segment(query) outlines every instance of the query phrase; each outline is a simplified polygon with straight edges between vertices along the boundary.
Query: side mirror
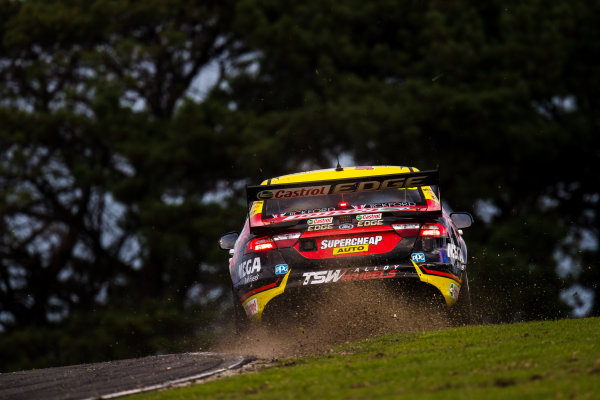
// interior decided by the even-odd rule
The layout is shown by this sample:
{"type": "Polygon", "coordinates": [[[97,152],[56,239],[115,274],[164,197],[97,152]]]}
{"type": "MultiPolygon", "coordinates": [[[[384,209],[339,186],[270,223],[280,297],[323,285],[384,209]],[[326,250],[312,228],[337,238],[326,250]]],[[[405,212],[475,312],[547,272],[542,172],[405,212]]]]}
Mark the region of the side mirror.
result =
{"type": "Polygon", "coordinates": [[[237,240],[239,236],[240,235],[236,232],[231,232],[224,234],[219,240],[219,247],[223,250],[229,250],[233,249],[237,240]]]}
{"type": "Polygon", "coordinates": [[[473,223],[473,218],[469,213],[457,212],[459,213],[454,213],[450,214],[450,216],[456,227],[456,228],[461,229],[470,227],[473,223]]]}

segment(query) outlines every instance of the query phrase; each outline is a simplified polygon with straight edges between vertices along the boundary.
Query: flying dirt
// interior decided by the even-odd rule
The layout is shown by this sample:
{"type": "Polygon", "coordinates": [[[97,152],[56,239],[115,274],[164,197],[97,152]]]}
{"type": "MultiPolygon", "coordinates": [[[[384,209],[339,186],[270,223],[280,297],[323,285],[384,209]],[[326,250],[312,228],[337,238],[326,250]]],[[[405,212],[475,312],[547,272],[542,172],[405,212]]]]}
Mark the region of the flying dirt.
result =
{"type": "Polygon", "coordinates": [[[333,290],[322,292],[318,300],[312,299],[309,306],[299,306],[296,313],[287,310],[286,315],[296,318],[276,319],[277,324],[269,323],[255,324],[243,333],[232,333],[215,346],[212,352],[175,354],[109,362],[0,374],[0,398],[23,399],[111,398],[205,380],[258,368],[274,359],[291,358],[313,354],[330,352],[335,345],[394,332],[417,332],[441,329],[451,326],[451,321],[439,298],[432,298],[431,303],[423,303],[423,296],[399,296],[398,291],[378,284],[357,286],[350,284],[333,290]]]}
{"type": "Polygon", "coordinates": [[[421,296],[413,300],[399,296],[397,292],[377,284],[367,287],[363,284],[359,287],[352,285],[346,285],[342,288],[325,292],[317,302],[312,302],[310,306],[299,307],[302,314],[273,323],[254,324],[247,331],[236,334],[232,333],[215,346],[214,351],[266,359],[289,358],[332,351],[333,346],[347,342],[379,336],[386,333],[399,332],[418,332],[448,328],[453,325],[439,299],[431,299],[431,302],[424,302],[421,296]]]}

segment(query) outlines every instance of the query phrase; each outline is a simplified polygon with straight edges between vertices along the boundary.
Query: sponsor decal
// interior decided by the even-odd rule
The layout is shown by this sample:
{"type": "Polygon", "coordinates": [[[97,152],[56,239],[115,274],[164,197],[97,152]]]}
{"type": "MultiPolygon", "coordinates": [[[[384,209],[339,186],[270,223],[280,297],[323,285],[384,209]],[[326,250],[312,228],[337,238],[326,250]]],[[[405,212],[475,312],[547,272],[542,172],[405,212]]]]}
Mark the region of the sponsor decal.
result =
{"type": "Polygon", "coordinates": [[[325,239],[321,241],[320,247],[322,250],[330,248],[345,247],[349,246],[372,245],[377,245],[384,238],[380,235],[375,236],[361,237],[352,238],[336,239],[329,240],[325,239]]]}
{"type": "Polygon", "coordinates": [[[307,272],[303,274],[304,280],[302,285],[313,284],[319,284],[324,283],[335,282],[339,281],[342,276],[346,273],[346,270],[341,270],[337,269],[339,270],[335,270],[312,272],[307,272]]]}
{"type": "Polygon", "coordinates": [[[378,271],[352,272],[343,276],[342,281],[350,281],[365,280],[378,279],[395,278],[397,270],[382,271],[380,270],[378,271]]]}
{"type": "Polygon", "coordinates": [[[253,204],[250,211],[250,215],[251,217],[255,215],[260,213],[262,210],[263,205],[263,201],[257,201],[253,203],[253,204]]]}
{"type": "Polygon", "coordinates": [[[275,266],[275,274],[278,275],[283,275],[287,273],[289,269],[288,264],[279,264],[275,266]]]}
{"type": "Polygon", "coordinates": [[[269,190],[266,190],[262,191],[257,194],[257,198],[260,200],[264,200],[271,199],[273,196],[273,192],[269,190]]]}
{"type": "Polygon", "coordinates": [[[331,193],[346,193],[390,189],[412,187],[421,185],[428,178],[425,176],[413,176],[408,178],[402,177],[388,179],[381,181],[376,180],[352,182],[339,184],[334,187],[331,193]]]}
{"type": "Polygon", "coordinates": [[[256,194],[259,200],[276,199],[290,198],[303,197],[315,196],[328,194],[330,189],[331,185],[323,185],[319,186],[313,186],[289,189],[264,190],[256,194]]]}
{"type": "Polygon", "coordinates": [[[271,198],[299,197],[343,193],[364,192],[378,190],[382,190],[406,188],[413,188],[435,184],[438,182],[438,175],[437,171],[426,171],[424,172],[389,174],[378,176],[359,177],[337,180],[331,180],[278,185],[278,184],[263,186],[265,185],[252,186],[247,189],[250,196],[256,196],[259,200],[271,198]]]}
{"type": "MultiPolygon", "coordinates": [[[[237,270],[238,280],[242,280],[250,275],[261,271],[261,266],[260,257],[251,258],[246,260],[242,262],[238,265],[237,270]]],[[[258,278],[254,279],[255,280],[258,278]]],[[[248,282],[243,282],[246,283],[248,282]]]]}
{"type": "Polygon", "coordinates": [[[448,243],[446,247],[447,256],[455,260],[457,260],[463,263],[467,262],[464,260],[462,250],[457,246],[452,243],[448,243]]]}
{"type": "Polygon", "coordinates": [[[364,221],[377,220],[382,218],[382,214],[381,213],[378,213],[374,214],[367,214],[357,215],[356,218],[359,221],[364,221]]]}
{"type": "Polygon", "coordinates": [[[454,299],[457,299],[459,294],[460,289],[459,288],[456,284],[452,283],[450,283],[449,290],[450,297],[454,299]]]}
{"type": "Polygon", "coordinates": [[[282,214],[274,215],[275,218],[283,218],[283,221],[294,220],[308,218],[316,218],[332,216],[345,215],[360,214],[366,211],[375,212],[392,212],[397,211],[408,210],[410,207],[377,207],[379,208],[361,209],[355,208],[357,209],[336,210],[310,213],[296,214],[292,215],[282,214]]]}
{"type": "Polygon", "coordinates": [[[380,219],[378,220],[374,220],[360,221],[359,220],[357,225],[358,227],[373,226],[383,225],[383,221],[380,219]]]}
{"type": "Polygon", "coordinates": [[[369,248],[369,245],[367,244],[368,245],[350,246],[342,247],[338,248],[334,248],[332,254],[335,255],[354,253],[363,252],[367,252],[369,248]]]}
{"type": "Polygon", "coordinates": [[[411,257],[414,262],[426,262],[424,253],[412,253],[411,257]]]}
{"type": "Polygon", "coordinates": [[[308,209],[291,211],[282,213],[280,214],[275,214],[274,217],[281,217],[294,215],[312,213],[322,212],[333,211],[337,209],[334,207],[321,207],[323,208],[308,209]]]}
{"type": "Polygon", "coordinates": [[[395,278],[398,272],[399,265],[384,265],[386,266],[381,266],[357,268],[350,268],[334,270],[309,272],[303,273],[303,285],[342,282],[362,280],[378,279],[395,278]]]}
{"type": "Polygon", "coordinates": [[[309,219],[307,222],[308,225],[312,225],[331,224],[333,221],[333,217],[324,217],[326,218],[309,219]]]}
{"type": "Polygon", "coordinates": [[[358,208],[364,209],[364,211],[371,211],[370,208],[391,207],[407,207],[414,206],[418,205],[414,202],[389,202],[385,203],[374,203],[359,205],[355,207],[358,208]]]}
{"type": "Polygon", "coordinates": [[[240,283],[241,284],[245,285],[258,280],[259,278],[259,274],[254,274],[256,275],[250,275],[245,277],[240,283]]]}
{"type": "Polygon", "coordinates": [[[245,306],[247,315],[251,317],[252,316],[256,315],[258,312],[258,302],[257,298],[255,298],[247,302],[245,306]]]}
{"type": "Polygon", "coordinates": [[[354,227],[354,225],[349,223],[344,223],[346,224],[340,224],[338,228],[343,230],[347,230],[355,228],[354,227]]]}
{"type": "Polygon", "coordinates": [[[317,231],[333,229],[333,225],[332,224],[328,224],[326,225],[317,225],[309,226],[307,230],[308,231],[317,231]]]}

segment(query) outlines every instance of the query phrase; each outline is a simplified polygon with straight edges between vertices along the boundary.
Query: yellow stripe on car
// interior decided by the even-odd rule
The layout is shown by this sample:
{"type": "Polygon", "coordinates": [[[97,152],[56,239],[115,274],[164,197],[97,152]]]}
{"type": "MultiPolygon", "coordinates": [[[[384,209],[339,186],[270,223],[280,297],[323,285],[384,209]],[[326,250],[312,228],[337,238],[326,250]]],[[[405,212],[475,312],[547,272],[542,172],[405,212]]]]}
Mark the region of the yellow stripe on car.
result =
{"type": "Polygon", "coordinates": [[[447,306],[451,306],[455,303],[457,299],[457,295],[452,294],[454,293],[453,288],[455,287],[458,289],[457,292],[460,291],[461,285],[453,279],[440,276],[434,275],[425,274],[421,269],[415,262],[414,260],[411,260],[418,274],[420,280],[425,283],[431,284],[439,290],[443,296],[446,302],[447,306]]]}
{"type": "Polygon", "coordinates": [[[251,319],[258,322],[261,320],[262,314],[267,303],[275,297],[283,293],[287,284],[288,278],[291,272],[291,268],[285,275],[280,285],[274,288],[263,291],[247,298],[242,304],[245,311],[248,303],[256,299],[257,303],[257,308],[258,312],[250,317],[251,319]]]}

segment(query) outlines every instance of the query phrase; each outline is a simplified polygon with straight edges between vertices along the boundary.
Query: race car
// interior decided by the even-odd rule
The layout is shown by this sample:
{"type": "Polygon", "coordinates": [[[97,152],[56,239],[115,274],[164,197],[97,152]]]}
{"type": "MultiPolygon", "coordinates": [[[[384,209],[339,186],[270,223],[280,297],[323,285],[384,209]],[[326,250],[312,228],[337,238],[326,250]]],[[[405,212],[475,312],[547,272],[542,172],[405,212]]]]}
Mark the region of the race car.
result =
{"type": "Polygon", "coordinates": [[[334,168],[297,173],[269,179],[256,186],[246,186],[248,216],[240,233],[230,231],[219,239],[219,248],[230,251],[229,269],[234,300],[234,312],[237,330],[245,330],[252,321],[273,323],[292,314],[301,315],[325,288],[336,290],[346,285],[358,285],[376,282],[393,286],[399,295],[436,297],[458,322],[469,323],[471,316],[471,304],[466,266],[467,262],[467,248],[461,231],[474,221],[469,213],[448,213],[442,205],[439,194],[439,171],[420,171],[414,167],[394,166],[362,166],[334,168]]]}

